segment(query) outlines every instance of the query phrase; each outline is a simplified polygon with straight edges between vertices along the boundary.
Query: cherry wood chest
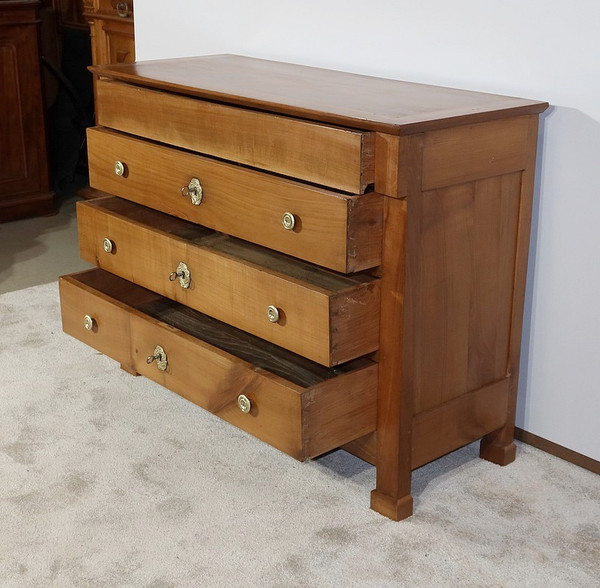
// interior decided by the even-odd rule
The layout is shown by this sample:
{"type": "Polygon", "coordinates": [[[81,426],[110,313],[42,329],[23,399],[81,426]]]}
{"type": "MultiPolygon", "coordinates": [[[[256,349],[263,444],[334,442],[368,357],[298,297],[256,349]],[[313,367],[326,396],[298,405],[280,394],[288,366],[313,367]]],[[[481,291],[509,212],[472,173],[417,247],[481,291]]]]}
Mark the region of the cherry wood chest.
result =
{"type": "Polygon", "coordinates": [[[64,331],[119,361],[125,370],[146,376],[301,461],[341,446],[377,466],[377,486],[371,497],[371,507],[396,521],[412,514],[411,470],[480,438],[482,457],[504,466],[515,458],[513,435],[538,120],[547,103],[376,78],[229,55],[92,67],[96,76],[98,126],[88,132],[91,186],[110,195],[78,205],[81,255],[99,268],[60,279],[64,331]]]}

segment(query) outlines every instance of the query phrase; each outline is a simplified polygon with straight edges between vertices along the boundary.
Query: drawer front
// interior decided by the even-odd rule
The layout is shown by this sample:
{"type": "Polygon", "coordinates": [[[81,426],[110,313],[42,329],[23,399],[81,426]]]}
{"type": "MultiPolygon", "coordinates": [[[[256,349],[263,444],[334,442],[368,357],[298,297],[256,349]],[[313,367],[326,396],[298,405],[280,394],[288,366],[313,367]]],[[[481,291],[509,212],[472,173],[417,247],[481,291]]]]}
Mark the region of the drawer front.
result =
{"type": "Polygon", "coordinates": [[[219,104],[98,78],[96,86],[97,94],[97,120],[100,125],[269,171],[352,193],[362,193],[374,180],[373,157],[373,134],[314,123],[287,117],[219,104]]]}
{"type": "Polygon", "coordinates": [[[117,198],[109,198],[78,203],[78,221],[81,258],[128,280],[327,366],[336,365],[376,350],[378,344],[379,281],[371,278],[341,276],[282,256],[117,198]],[[176,275],[178,269],[189,270],[190,282],[184,285],[176,275]],[[104,249],[105,239],[109,244],[110,252],[104,249]]]}
{"type": "Polygon", "coordinates": [[[88,149],[90,165],[90,185],[95,188],[159,210],[341,272],[354,272],[377,266],[381,260],[382,218],[383,198],[376,194],[349,196],[322,189],[133,138],[105,129],[88,129],[88,149]],[[200,204],[193,204],[192,195],[182,196],[194,178],[198,179],[202,190],[200,204]],[[285,228],[282,219],[286,213],[293,216],[293,227],[285,228]],[[125,168],[121,175],[115,174],[115,165],[119,160],[125,168]]]}
{"type": "Polygon", "coordinates": [[[87,286],[78,283],[62,276],[59,280],[59,289],[61,302],[63,331],[125,365],[131,366],[131,351],[129,343],[129,316],[126,308],[87,286]]]}
{"type": "MultiPolygon", "coordinates": [[[[239,358],[226,350],[220,349],[141,310],[154,302],[151,294],[130,283],[130,291],[140,293],[139,300],[146,298],[145,302],[124,302],[123,296],[136,299],[123,290],[124,281],[101,270],[93,270],[61,278],[61,302],[64,324],[69,326],[79,311],[72,302],[85,299],[85,307],[114,309],[111,316],[120,317],[118,322],[98,321],[96,332],[84,342],[122,363],[124,356],[131,357],[134,370],[298,459],[303,459],[323,453],[374,430],[376,401],[377,365],[361,359],[339,376],[328,374],[317,376],[318,382],[305,386],[297,384],[239,358]],[[118,346],[104,346],[102,337],[114,337],[104,331],[114,331],[117,326],[120,334],[118,346]],[[238,398],[242,394],[249,401],[245,406],[250,412],[242,412],[238,398]],[[151,360],[158,345],[161,349],[163,363],[151,360]]],[[[295,361],[288,352],[282,351],[281,363],[292,365],[295,361]]],[[[232,328],[228,343],[233,347],[241,347],[232,328]]],[[[189,315],[188,322],[193,325],[196,317],[189,315]]],[[[314,367],[315,373],[326,368],[314,367]]],[[[303,365],[300,369],[310,369],[303,365]]]]}

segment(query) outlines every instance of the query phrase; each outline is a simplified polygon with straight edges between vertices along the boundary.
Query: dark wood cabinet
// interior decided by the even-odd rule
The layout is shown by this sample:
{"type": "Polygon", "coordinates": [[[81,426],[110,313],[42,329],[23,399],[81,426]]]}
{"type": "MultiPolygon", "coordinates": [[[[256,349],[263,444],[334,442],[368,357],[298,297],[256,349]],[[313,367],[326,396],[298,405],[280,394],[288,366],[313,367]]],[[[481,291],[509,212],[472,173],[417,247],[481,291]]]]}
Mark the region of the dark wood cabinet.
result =
{"type": "Polygon", "coordinates": [[[0,221],[53,213],[55,209],[55,197],[50,188],[47,153],[44,102],[42,87],[39,48],[39,2],[35,0],[0,0],[0,221]]]}

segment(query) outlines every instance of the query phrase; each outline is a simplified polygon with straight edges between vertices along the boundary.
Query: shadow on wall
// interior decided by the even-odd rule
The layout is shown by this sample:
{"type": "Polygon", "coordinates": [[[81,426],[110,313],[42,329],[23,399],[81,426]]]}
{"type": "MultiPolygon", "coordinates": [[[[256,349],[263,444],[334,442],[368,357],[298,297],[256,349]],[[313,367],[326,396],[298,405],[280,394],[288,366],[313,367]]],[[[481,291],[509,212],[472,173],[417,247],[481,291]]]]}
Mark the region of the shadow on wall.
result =
{"type": "MultiPolygon", "coordinates": [[[[546,438],[543,428],[534,429],[544,414],[556,410],[559,395],[583,414],[590,409],[589,400],[595,399],[598,376],[594,373],[600,339],[600,314],[597,309],[596,293],[600,287],[600,265],[598,261],[600,238],[598,223],[600,216],[600,122],[576,109],[554,106],[541,115],[527,288],[525,303],[517,426],[546,438]],[[557,401],[552,408],[553,397],[557,401]]],[[[577,429],[578,422],[568,422],[569,414],[551,416],[555,421],[564,420],[561,429],[577,429]]],[[[558,438],[549,439],[581,453],[582,448],[570,447],[558,438]]],[[[591,440],[592,431],[585,431],[591,440]]]]}

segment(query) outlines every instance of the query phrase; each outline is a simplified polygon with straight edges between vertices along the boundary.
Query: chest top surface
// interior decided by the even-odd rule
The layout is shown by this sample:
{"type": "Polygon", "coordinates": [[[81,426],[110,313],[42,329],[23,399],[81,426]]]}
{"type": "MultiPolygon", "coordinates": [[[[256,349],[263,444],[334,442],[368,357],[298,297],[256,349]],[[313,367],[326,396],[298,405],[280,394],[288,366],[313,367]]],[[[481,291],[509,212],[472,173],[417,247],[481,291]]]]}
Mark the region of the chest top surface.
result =
{"type": "Polygon", "coordinates": [[[367,130],[379,131],[394,134],[409,134],[453,126],[467,122],[478,122],[522,114],[540,113],[548,106],[544,102],[400,81],[233,55],[212,55],[189,58],[182,58],[113,65],[94,66],[90,69],[97,75],[131,83],[206,99],[367,130]]]}

